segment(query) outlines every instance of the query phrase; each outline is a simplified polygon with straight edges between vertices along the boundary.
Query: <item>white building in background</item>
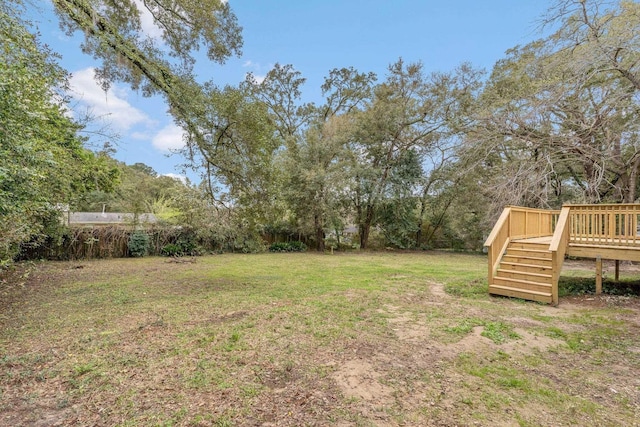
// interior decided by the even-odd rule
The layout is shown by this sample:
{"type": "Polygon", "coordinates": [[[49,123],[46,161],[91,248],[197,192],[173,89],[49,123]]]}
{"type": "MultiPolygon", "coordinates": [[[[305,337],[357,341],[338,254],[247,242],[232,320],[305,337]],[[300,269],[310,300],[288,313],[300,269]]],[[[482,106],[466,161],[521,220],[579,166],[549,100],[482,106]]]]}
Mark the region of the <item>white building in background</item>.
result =
{"type": "Polygon", "coordinates": [[[63,212],[64,218],[64,224],[68,226],[92,226],[128,225],[139,224],[153,224],[158,221],[155,215],[151,213],[141,213],[136,216],[132,213],[100,212],[63,212]]]}

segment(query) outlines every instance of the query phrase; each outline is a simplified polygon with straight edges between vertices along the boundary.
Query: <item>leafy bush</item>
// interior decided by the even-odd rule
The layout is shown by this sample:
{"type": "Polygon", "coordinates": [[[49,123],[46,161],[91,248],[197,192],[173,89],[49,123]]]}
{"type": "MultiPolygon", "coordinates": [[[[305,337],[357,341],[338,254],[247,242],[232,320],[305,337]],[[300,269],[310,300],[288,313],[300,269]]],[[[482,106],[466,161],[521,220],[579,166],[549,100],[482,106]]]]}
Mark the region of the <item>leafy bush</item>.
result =
{"type": "Polygon", "coordinates": [[[283,242],[275,242],[270,245],[269,250],[271,252],[287,252],[288,244],[289,243],[283,242]]]}
{"type": "Polygon", "coordinates": [[[205,252],[203,248],[196,243],[196,236],[190,232],[189,234],[183,235],[179,237],[176,243],[180,251],[179,255],[187,255],[194,256],[201,255],[205,252]]]}
{"type": "Polygon", "coordinates": [[[269,250],[271,252],[303,252],[307,250],[307,246],[302,242],[298,241],[292,242],[276,242],[270,245],[269,250]]]}
{"type": "Polygon", "coordinates": [[[307,246],[302,242],[298,241],[292,241],[294,242],[289,242],[289,252],[303,252],[307,250],[307,246]]]}
{"type": "Polygon", "coordinates": [[[137,231],[132,233],[129,239],[128,246],[129,250],[129,254],[133,257],[141,257],[145,256],[148,252],[149,246],[149,236],[145,232],[137,231]]]}
{"type": "Polygon", "coordinates": [[[181,248],[176,244],[166,244],[161,250],[161,254],[165,256],[180,256],[182,255],[181,248]]]}
{"type": "Polygon", "coordinates": [[[170,243],[161,248],[161,254],[165,256],[183,256],[187,255],[194,256],[201,255],[205,252],[204,249],[195,243],[194,236],[190,235],[186,236],[182,236],[177,239],[175,243],[170,243]]]}

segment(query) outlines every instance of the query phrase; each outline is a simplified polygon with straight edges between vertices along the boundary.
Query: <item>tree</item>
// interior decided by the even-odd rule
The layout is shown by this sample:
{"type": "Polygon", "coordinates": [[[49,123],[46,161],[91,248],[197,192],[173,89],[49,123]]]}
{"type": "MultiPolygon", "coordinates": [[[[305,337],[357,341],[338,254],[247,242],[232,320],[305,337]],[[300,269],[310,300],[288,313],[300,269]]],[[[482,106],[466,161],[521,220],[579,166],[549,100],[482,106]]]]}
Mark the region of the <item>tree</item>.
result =
{"type": "Polygon", "coordinates": [[[638,47],[634,34],[623,29],[637,24],[638,4],[621,3],[618,9],[602,10],[600,1],[567,2],[563,5],[577,6],[574,10],[565,8],[561,28],[549,37],[510,51],[508,57],[497,63],[483,95],[484,108],[478,118],[480,125],[469,138],[487,149],[476,156],[486,160],[483,164],[489,178],[486,184],[503,204],[522,204],[533,207],[558,207],[565,199],[592,203],[604,200],[620,202],[635,200],[640,156],[638,141],[638,126],[633,117],[638,113],[637,90],[633,79],[637,71],[632,60],[638,47]]]}
{"type": "Polygon", "coordinates": [[[306,80],[299,71],[295,70],[291,64],[283,65],[276,63],[260,83],[250,72],[242,86],[250,94],[253,99],[263,104],[269,113],[272,121],[282,145],[290,149],[294,149],[311,119],[314,112],[313,104],[301,103],[302,87],[306,80]]]}
{"type": "MultiPolygon", "coordinates": [[[[260,82],[250,73],[241,87],[248,95],[252,103],[260,106],[266,114],[262,117],[266,120],[265,125],[271,133],[270,139],[265,133],[265,138],[270,140],[273,145],[272,162],[267,170],[271,171],[273,176],[270,201],[265,206],[278,207],[277,215],[273,215],[263,224],[270,229],[275,231],[297,223],[296,214],[300,213],[297,203],[305,190],[298,185],[305,181],[299,166],[301,146],[305,144],[305,138],[316,108],[311,104],[301,103],[301,90],[306,80],[293,66],[276,64],[260,82]]],[[[303,225],[298,224],[299,232],[308,232],[303,225]]]]}
{"type": "Polygon", "coordinates": [[[17,19],[17,11],[4,4],[0,9],[0,49],[2,59],[0,63],[0,259],[4,264],[18,253],[20,245],[30,240],[36,243],[43,239],[47,228],[51,231],[60,225],[60,207],[74,204],[83,193],[96,189],[112,190],[119,173],[104,158],[83,148],[83,142],[76,134],[81,127],[67,116],[67,105],[60,89],[66,84],[66,74],[57,64],[53,55],[32,35],[27,31],[25,23],[17,19]]]}
{"type": "Polygon", "coordinates": [[[276,165],[278,153],[284,142],[277,135],[278,127],[270,118],[267,106],[261,101],[254,99],[250,88],[242,85],[240,88],[226,87],[222,89],[210,86],[207,91],[208,103],[215,107],[208,110],[205,117],[205,123],[218,123],[211,128],[210,141],[201,146],[209,189],[215,200],[232,200],[235,210],[244,212],[241,216],[245,217],[254,229],[264,222],[268,222],[280,217],[282,213],[282,204],[278,198],[281,175],[276,165]],[[224,192],[217,191],[220,187],[224,188],[224,192]]]}
{"type": "Polygon", "coordinates": [[[172,177],[159,175],[153,168],[143,163],[136,163],[132,165],[127,165],[110,158],[109,163],[119,172],[119,181],[113,190],[109,192],[98,190],[85,194],[79,202],[71,208],[78,211],[98,212],[103,210],[109,212],[127,212],[137,214],[148,212],[156,214],[160,220],[169,220],[173,217],[181,215],[181,206],[173,201],[189,189],[190,185],[172,177]]]}
{"type": "MultiPolygon", "coordinates": [[[[428,76],[424,74],[422,64],[406,64],[400,60],[389,67],[389,74],[384,82],[375,87],[373,99],[355,116],[353,130],[350,136],[350,179],[348,190],[359,231],[361,248],[366,248],[371,228],[375,223],[377,212],[388,193],[391,180],[411,156],[418,155],[418,164],[422,164],[423,156],[435,149],[447,127],[447,122],[452,120],[443,101],[448,95],[441,90],[437,75],[428,76]]],[[[411,178],[405,184],[404,194],[412,194],[415,201],[417,182],[411,178]]]]}
{"type": "Polygon", "coordinates": [[[418,196],[418,208],[414,247],[420,247],[425,243],[431,246],[433,237],[441,227],[448,212],[454,204],[454,199],[465,196],[461,190],[460,183],[468,177],[470,169],[462,160],[465,156],[461,156],[458,150],[466,134],[475,124],[475,113],[483,86],[482,79],[484,71],[473,68],[470,64],[462,63],[455,71],[433,73],[430,77],[430,89],[433,109],[430,113],[440,125],[432,137],[431,144],[421,148],[422,177],[416,182],[416,192],[418,196]]]}
{"type": "Polygon", "coordinates": [[[313,236],[318,251],[324,251],[325,230],[330,226],[331,219],[336,216],[338,199],[337,193],[344,180],[341,164],[339,160],[344,144],[341,133],[342,126],[341,117],[335,117],[325,122],[317,122],[306,132],[305,137],[294,150],[287,150],[284,164],[287,176],[284,188],[284,195],[293,214],[298,230],[304,234],[313,236]]]}
{"type": "Polygon", "coordinates": [[[640,153],[638,149],[636,121],[631,118],[637,114],[639,106],[637,96],[640,90],[640,35],[637,30],[640,26],[640,4],[632,1],[621,1],[613,4],[600,0],[569,1],[565,0],[557,3],[556,7],[550,11],[549,18],[552,22],[563,22],[559,29],[552,37],[557,52],[571,52],[568,64],[576,84],[587,87],[586,100],[577,101],[583,104],[591,104],[586,114],[572,115],[573,125],[569,130],[584,144],[588,138],[595,138],[603,144],[600,150],[608,160],[605,173],[600,174],[597,170],[600,166],[598,161],[585,162],[585,173],[589,179],[585,190],[588,198],[595,200],[605,198],[627,202],[635,202],[640,153]],[[590,127],[597,128],[594,136],[590,127]]]}
{"type": "Polygon", "coordinates": [[[343,162],[347,139],[350,116],[371,96],[373,83],[376,77],[373,73],[361,73],[352,68],[344,68],[331,70],[322,87],[326,99],[324,104],[315,109],[307,107],[304,111],[311,112],[310,124],[296,144],[286,152],[288,180],[286,187],[287,198],[301,230],[314,235],[317,251],[324,251],[325,230],[337,222],[338,216],[339,193],[345,182],[343,162]]]}
{"type": "Polygon", "coordinates": [[[230,56],[239,53],[242,46],[241,29],[227,2],[219,0],[140,1],[132,0],[52,0],[64,28],[69,32],[80,31],[85,35],[83,51],[102,61],[102,65],[96,73],[105,88],[113,81],[119,80],[130,84],[133,89],[141,89],[144,95],[158,94],[163,96],[174,119],[188,134],[188,152],[194,159],[201,155],[207,162],[214,161],[215,150],[210,150],[218,143],[210,129],[219,129],[218,123],[206,122],[206,112],[209,107],[205,86],[198,83],[192,71],[195,60],[193,53],[203,48],[211,61],[222,63],[230,56]],[[154,38],[144,32],[141,22],[141,13],[149,13],[161,34],[159,39],[154,38]]]}
{"type": "Polygon", "coordinates": [[[385,238],[385,244],[404,249],[414,247],[418,221],[416,216],[419,212],[416,208],[418,200],[415,196],[416,187],[423,175],[420,156],[415,149],[408,149],[398,157],[396,164],[389,174],[385,191],[376,214],[375,224],[379,226],[385,238]]]}

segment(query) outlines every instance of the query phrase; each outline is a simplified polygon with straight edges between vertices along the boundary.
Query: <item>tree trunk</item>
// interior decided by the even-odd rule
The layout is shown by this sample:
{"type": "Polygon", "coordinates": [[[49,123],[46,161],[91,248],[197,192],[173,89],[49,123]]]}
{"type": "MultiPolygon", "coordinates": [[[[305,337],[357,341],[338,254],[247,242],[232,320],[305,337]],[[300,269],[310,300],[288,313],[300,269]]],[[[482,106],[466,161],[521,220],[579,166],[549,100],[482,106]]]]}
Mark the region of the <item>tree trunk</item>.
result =
{"type": "Polygon", "coordinates": [[[315,215],[314,218],[314,224],[316,237],[317,247],[317,251],[320,252],[324,252],[325,248],[325,246],[324,237],[325,237],[321,219],[320,219],[319,215],[315,215]]]}
{"type": "Polygon", "coordinates": [[[587,203],[593,204],[600,202],[600,194],[598,190],[598,181],[594,164],[589,160],[585,160],[583,167],[584,169],[586,185],[586,194],[585,194],[587,203]]]}
{"type": "Polygon", "coordinates": [[[636,188],[638,176],[638,169],[640,166],[640,157],[634,161],[633,165],[629,174],[628,189],[625,202],[630,203],[634,203],[636,196],[636,188]]]}
{"type": "Polygon", "coordinates": [[[367,249],[371,225],[373,221],[373,207],[369,205],[366,208],[366,215],[364,219],[360,225],[359,223],[360,243],[360,249],[367,249]]]}
{"type": "Polygon", "coordinates": [[[425,202],[426,194],[426,189],[420,201],[420,213],[418,219],[416,236],[415,245],[416,249],[421,247],[422,235],[423,234],[422,229],[424,222],[424,217],[426,209],[426,200],[425,202]]]}

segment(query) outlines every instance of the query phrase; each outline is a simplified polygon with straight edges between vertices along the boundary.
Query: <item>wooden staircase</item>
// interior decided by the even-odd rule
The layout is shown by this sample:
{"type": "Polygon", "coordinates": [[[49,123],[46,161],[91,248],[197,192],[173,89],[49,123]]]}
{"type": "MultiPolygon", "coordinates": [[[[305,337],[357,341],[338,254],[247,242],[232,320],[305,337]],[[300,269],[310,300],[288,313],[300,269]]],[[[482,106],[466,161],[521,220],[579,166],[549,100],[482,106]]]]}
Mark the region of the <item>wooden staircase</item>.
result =
{"type": "Polygon", "coordinates": [[[598,205],[564,205],[560,211],[510,206],[506,206],[485,242],[488,261],[488,285],[489,293],[537,301],[557,305],[559,301],[558,283],[565,255],[596,259],[596,294],[602,293],[602,259],[616,260],[616,279],[620,260],[626,260],[640,262],[640,204],[602,204],[598,205]]]}
{"type": "Polygon", "coordinates": [[[541,243],[521,241],[516,240],[509,243],[489,287],[489,293],[494,294],[531,300],[547,303],[552,303],[553,272],[552,255],[548,243],[541,243]]]}

